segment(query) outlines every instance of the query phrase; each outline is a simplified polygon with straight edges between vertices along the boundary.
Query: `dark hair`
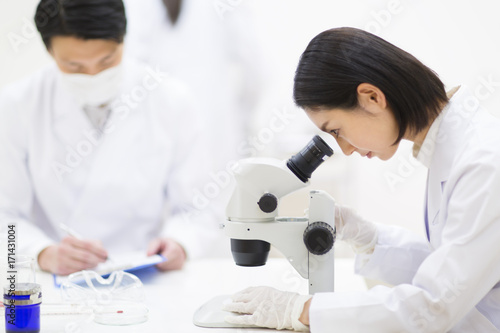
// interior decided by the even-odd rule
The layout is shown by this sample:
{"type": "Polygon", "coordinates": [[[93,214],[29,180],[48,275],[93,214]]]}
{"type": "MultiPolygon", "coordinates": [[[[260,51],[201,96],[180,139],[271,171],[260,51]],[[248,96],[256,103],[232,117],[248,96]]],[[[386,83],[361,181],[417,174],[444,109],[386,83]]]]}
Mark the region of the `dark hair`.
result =
{"type": "Polygon", "coordinates": [[[123,42],[127,24],[124,6],[122,0],[41,0],[37,8],[35,15],[35,23],[48,50],[51,45],[51,38],[57,36],[73,36],[82,39],[103,39],[115,41],[119,43],[123,42]]]}
{"type": "Polygon", "coordinates": [[[379,37],[359,29],[343,27],[325,31],[316,36],[309,44],[301,57],[295,74],[294,85],[294,99],[297,106],[310,109],[339,108],[350,110],[358,107],[357,87],[362,83],[369,83],[379,88],[385,95],[389,108],[393,113],[399,126],[399,134],[395,144],[400,141],[408,129],[415,134],[425,128],[440,111],[442,104],[448,101],[443,84],[436,74],[413,56],[379,37]]]}
{"type": "Polygon", "coordinates": [[[183,3],[182,4],[182,0],[162,0],[163,3],[167,11],[167,15],[169,19],[171,24],[174,25],[176,24],[180,15],[183,3]]]}

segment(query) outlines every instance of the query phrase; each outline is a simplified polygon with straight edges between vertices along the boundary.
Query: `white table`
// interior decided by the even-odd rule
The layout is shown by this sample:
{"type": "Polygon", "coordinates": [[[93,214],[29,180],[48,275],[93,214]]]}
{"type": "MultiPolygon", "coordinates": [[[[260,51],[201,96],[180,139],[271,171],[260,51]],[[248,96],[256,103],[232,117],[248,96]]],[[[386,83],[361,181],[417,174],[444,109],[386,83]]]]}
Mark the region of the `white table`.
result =
{"type": "MultiPolygon", "coordinates": [[[[231,259],[210,259],[188,262],[182,271],[163,273],[158,272],[153,268],[135,274],[142,280],[145,288],[146,298],[145,302],[149,310],[149,318],[147,322],[141,324],[126,326],[108,326],[94,323],[90,314],[74,315],[43,315],[41,321],[41,332],[45,333],[60,332],[77,333],[84,332],[171,332],[179,333],[202,332],[208,333],[255,332],[270,332],[265,329],[212,329],[197,327],[192,323],[193,315],[197,309],[207,301],[218,295],[232,294],[249,286],[267,285],[283,290],[295,291],[303,294],[307,294],[307,281],[300,277],[285,259],[270,258],[264,267],[237,267],[231,259]]],[[[346,291],[365,290],[366,286],[362,278],[353,274],[353,259],[336,259],[335,280],[336,291],[346,291]]],[[[38,278],[42,286],[44,304],[61,303],[61,298],[58,289],[53,286],[51,274],[39,273],[38,278]]],[[[5,328],[1,324],[0,332],[4,332],[5,328]]]]}

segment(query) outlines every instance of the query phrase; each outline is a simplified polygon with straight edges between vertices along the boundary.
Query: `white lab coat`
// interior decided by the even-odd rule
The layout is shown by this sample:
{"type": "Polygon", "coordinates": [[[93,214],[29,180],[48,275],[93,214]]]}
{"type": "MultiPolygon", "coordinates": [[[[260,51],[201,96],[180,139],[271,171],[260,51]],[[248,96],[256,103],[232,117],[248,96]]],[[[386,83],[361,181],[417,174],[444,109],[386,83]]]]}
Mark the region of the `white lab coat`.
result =
{"type": "Polygon", "coordinates": [[[125,53],[154,67],[158,66],[164,70],[187,83],[196,99],[203,106],[202,113],[203,121],[210,130],[209,135],[211,154],[217,164],[217,171],[226,169],[228,161],[247,157],[248,149],[245,144],[252,115],[265,88],[266,63],[251,18],[244,3],[226,3],[225,1],[183,0],[180,15],[176,25],[172,26],[168,18],[166,9],[161,0],[151,0],[145,1],[125,0],[128,24],[125,42],[125,53]]]}
{"type": "Polygon", "coordinates": [[[100,137],[87,117],[61,83],[56,65],[52,64],[29,77],[4,89],[0,95],[0,216],[4,229],[6,222],[17,224],[17,252],[37,257],[40,251],[48,245],[61,240],[66,235],[58,226],[63,222],[86,239],[99,239],[110,253],[146,250],[148,244],[154,237],[163,236],[171,237],[183,245],[189,256],[196,257],[211,246],[212,237],[218,234],[218,223],[207,209],[198,211],[193,205],[193,190],[204,185],[205,167],[210,163],[205,154],[204,137],[195,105],[185,86],[151,68],[147,69],[129,60],[124,60],[124,76],[121,99],[115,104],[104,135],[100,137]]]}
{"type": "Polygon", "coordinates": [[[408,231],[380,225],[378,242],[372,255],[357,256],[357,272],[362,275],[388,282],[396,287],[377,286],[367,292],[351,293],[324,293],[315,295],[310,309],[311,331],[315,333],[332,332],[384,332],[468,332],[500,332],[500,289],[497,285],[500,280],[500,120],[479,107],[477,99],[462,86],[453,96],[439,129],[434,152],[429,168],[427,192],[426,217],[428,221],[430,242],[417,236],[408,231]]]}

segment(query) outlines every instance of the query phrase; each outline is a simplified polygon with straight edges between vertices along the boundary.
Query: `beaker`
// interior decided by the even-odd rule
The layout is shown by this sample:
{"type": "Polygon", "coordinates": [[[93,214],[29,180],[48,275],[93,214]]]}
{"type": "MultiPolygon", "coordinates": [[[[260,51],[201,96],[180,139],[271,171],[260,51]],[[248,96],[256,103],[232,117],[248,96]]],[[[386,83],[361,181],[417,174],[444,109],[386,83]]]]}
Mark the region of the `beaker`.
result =
{"type": "Polygon", "coordinates": [[[10,255],[0,258],[0,278],[2,282],[3,296],[3,301],[5,309],[5,317],[6,333],[23,332],[35,333],[40,331],[40,306],[42,299],[41,286],[36,284],[35,263],[33,258],[25,255],[10,255]]]}

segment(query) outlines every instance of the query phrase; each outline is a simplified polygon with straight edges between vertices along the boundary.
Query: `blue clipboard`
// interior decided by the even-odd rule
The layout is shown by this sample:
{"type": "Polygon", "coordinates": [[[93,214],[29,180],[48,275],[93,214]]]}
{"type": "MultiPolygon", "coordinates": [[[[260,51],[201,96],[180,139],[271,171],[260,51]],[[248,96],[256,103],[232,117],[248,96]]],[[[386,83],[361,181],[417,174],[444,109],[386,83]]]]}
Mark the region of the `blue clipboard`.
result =
{"type": "MultiPolygon", "coordinates": [[[[121,261],[117,262],[113,261],[108,262],[98,265],[94,270],[100,275],[105,278],[109,276],[113,271],[117,271],[122,270],[126,272],[132,272],[144,269],[158,264],[167,261],[167,258],[161,255],[157,254],[158,255],[138,257],[129,261],[121,261]]],[[[67,276],[62,276],[53,274],[53,279],[54,285],[59,289],[66,278],[67,280],[67,276]]]]}

